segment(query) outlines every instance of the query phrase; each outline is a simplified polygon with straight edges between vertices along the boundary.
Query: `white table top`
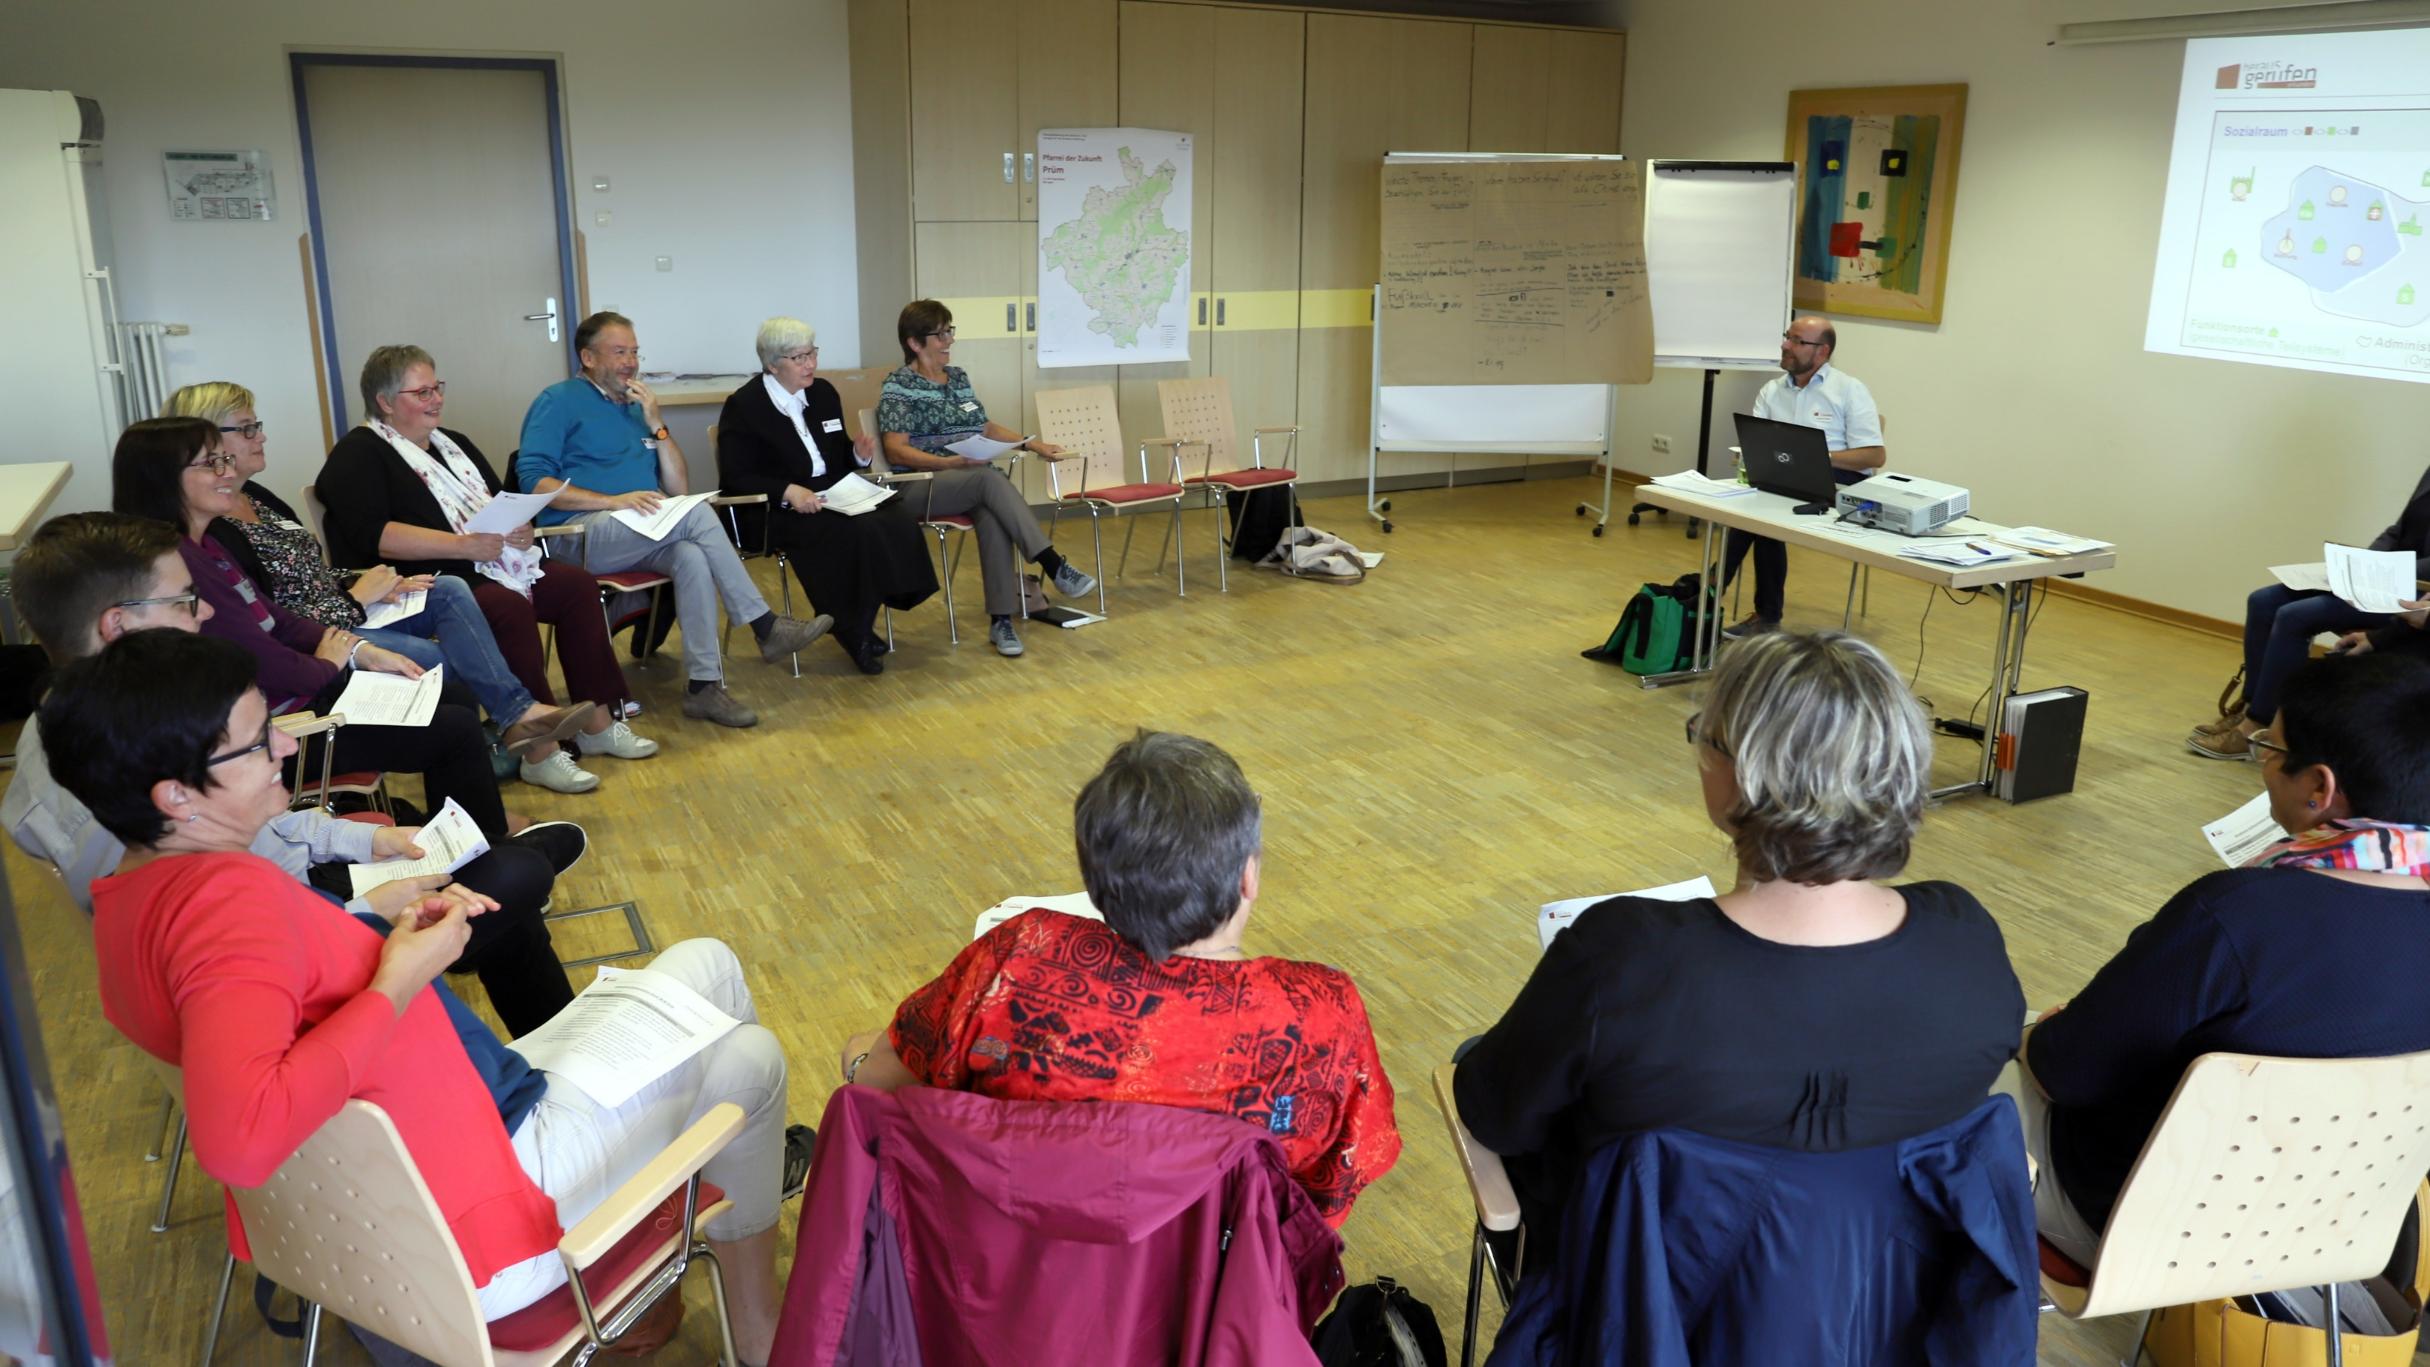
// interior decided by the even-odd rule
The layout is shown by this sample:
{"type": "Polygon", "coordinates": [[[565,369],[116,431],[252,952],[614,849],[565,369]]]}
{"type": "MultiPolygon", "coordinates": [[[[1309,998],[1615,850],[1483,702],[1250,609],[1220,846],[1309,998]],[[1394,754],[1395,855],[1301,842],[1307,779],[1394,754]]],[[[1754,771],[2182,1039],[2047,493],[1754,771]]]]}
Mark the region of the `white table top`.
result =
{"type": "Polygon", "coordinates": [[[17,549],[40,521],[70,476],[71,465],[64,461],[0,465],[0,551],[17,549]]]}
{"type": "Polygon", "coordinates": [[[1963,568],[1920,561],[1893,553],[1895,546],[1916,539],[1833,523],[1828,515],[1797,515],[1797,500],[1763,491],[1717,499],[1646,483],[1633,492],[1636,501],[1706,519],[1721,526],[1742,529],[1954,590],[2101,570],[2116,565],[2115,549],[2052,558],[2021,552],[2014,558],[1963,568]]]}

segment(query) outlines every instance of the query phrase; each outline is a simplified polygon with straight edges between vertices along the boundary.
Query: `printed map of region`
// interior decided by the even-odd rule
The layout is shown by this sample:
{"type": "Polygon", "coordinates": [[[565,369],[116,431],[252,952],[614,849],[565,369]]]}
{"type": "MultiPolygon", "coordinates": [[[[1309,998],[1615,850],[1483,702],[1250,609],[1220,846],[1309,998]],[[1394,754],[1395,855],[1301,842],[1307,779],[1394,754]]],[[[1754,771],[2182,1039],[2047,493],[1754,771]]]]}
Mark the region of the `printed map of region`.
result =
{"type": "Polygon", "coordinates": [[[1096,365],[1187,359],[1190,262],[1190,138],[1184,134],[1120,128],[1116,130],[1043,130],[1040,135],[1039,204],[1040,209],[1038,362],[1041,367],[1096,365]]]}

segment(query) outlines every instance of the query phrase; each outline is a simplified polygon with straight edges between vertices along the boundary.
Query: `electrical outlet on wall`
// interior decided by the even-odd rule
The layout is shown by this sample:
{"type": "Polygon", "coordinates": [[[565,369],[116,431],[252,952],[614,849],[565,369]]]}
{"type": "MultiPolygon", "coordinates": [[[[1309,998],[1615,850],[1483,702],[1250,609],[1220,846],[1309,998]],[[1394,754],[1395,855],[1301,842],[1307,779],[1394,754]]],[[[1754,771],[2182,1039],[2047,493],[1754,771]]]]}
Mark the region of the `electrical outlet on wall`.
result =
{"type": "Polygon", "coordinates": [[[1651,448],[1655,453],[1668,454],[1671,450],[1671,438],[1665,434],[1654,434],[1651,438],[1651,448]]]}

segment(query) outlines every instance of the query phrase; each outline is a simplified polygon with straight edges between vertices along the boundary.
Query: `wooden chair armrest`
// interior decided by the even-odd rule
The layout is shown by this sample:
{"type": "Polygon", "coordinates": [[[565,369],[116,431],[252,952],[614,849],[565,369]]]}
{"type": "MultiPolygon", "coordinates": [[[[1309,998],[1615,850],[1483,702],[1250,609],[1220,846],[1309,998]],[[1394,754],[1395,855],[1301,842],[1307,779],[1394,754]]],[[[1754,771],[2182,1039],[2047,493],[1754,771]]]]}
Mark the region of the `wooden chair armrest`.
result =
{"type": "Polygon", "coordinates": [[[335,730],[347,724],[343,714],[320,715],[307,712],[285,714],[273,719],[273,725],[291,738],[299,739],[335,730]]]}
{"type": "Polygon", "coordinates": [[[1253,433],[1259,435],[1286,434],[1297,434],[1301,429],[1296,425],[1285,425],[1283,426],[1263,426],[1252,428],[1253,433]]]}
{"type": "Polygon", "coordinates": [[[1142,439],[1140,444],[1144,447],[1152,447],[1163,446],[1178,447],[1191,444],[1196,444],[1186,439],[1179,439],[1160,437],[1142,439]]]}
{"type": "Polygon", "coordinates": [[[1456,1065],[1447,1062],[1433,1070],[1434,1091],[1472,1195],[1478,1222],[1489,1230],[1500,1232],[1516,1229],[1521,1221],[1517,1200],[1500,1156],[1477,1142],[1459,1118],[1453,1088],[1456,1065]]]}
{"type": "Polygon", "coordinates": [[[865,477],[880,485],[890,485],[934,481],[935,471],[907,471],[899,472],[889,471],[881,473],[873,473],[865,477]]]}
{"type": "Polygon", "coordinates": [[[763,493],[740,495],[720,495],[707,500],[712,506],[723,507],[754,505],[763,505],[769,502],[769,497],[763,493]]]}
{"type": "Polygon", "coordinates": [[[582,536],[588,528],[579,524],[568,523],[534,527],[534,537],[541,540],[569,536],[582,536]]]}
{"type": "Polygon", "coordinates": [[[564,1235],[557,1248],[572,1274],[596,1262],[671,1193],[686,1183],[738,1134],[744,1122],[744,1111],[735,1103],[725,1102],[713,1107],[564,1235]]]}

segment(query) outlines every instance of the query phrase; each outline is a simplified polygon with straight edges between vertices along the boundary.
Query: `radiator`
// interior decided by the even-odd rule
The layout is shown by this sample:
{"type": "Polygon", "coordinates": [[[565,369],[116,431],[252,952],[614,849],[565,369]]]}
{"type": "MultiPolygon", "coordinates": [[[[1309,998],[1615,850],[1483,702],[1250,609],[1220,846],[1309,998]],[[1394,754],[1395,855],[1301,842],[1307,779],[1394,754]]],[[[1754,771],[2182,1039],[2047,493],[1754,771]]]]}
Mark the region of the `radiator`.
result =
{"type": "Polygon", "coordinates": [[[169,396],[177,387],[170,377],[165,357],[164,338],[188,336],[190,328],[184,324],[149,322],[120,323],[124,371],[130,417],[136,419],[158,415],[169,396]]]}

